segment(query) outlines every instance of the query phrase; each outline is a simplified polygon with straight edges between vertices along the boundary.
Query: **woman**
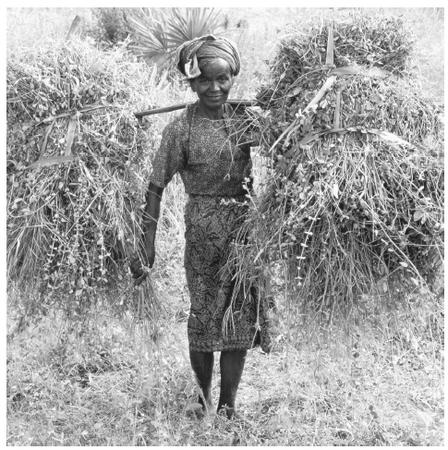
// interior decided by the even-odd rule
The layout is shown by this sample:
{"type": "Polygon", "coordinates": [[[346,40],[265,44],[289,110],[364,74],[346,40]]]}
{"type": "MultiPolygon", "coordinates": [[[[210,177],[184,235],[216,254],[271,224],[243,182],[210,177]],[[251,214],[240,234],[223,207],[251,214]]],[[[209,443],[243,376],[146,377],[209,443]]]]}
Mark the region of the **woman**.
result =
{"type": "MultiPolygon", "coordinates": [[[[244,203],[251,176],[250,142],[244,140],[241,117],[226,101],[234,81],[240,70],[240,57],[234,44],[229,40],[208,35],[185,43],[178,50],[178,69],[189,81],[191,89],[197,94],[198,100],[164,128],[160,147],[153,160],[153,169],[147,194],[143,225],[144,235],[143,264],[152,268],[155,256],[154,242],[163,190],[177,171],[181,175],[188,197],[185,212],[186,233],[185,266],[188,286],[191,298],[191,307],[188,322],[188,337],[191,364],[202,392],[199,400],[205,410],[211,407],[211,387],[213,364],[213,352],[220,351],[221,384],[218,411],[225,409],[228,418],[234,415],[236,394],[244,366],[247,350],[261,342],[263,350],[268,350],[267,322],[264,317],[264,308],[259,306],[255,296],[238,292],[231,303],[233,288],[232,279],[221,270],[226,263],[230,245],[243,221],[248,205],[244,203]],[[223,318],[226,312],[229,326],[224,327],[223,318]]],[[[134,277],[141,277],[143,273],[139,260],[134,260],[131,267],[134,277]]]]}

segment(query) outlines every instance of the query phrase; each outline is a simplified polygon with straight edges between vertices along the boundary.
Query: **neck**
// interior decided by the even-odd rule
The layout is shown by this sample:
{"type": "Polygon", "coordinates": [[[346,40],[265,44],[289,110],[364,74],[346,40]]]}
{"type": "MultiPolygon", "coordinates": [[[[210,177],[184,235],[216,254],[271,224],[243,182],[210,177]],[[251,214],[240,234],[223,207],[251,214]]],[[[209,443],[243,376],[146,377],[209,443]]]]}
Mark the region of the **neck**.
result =
{"type": "Polygon", "coordinates": [[[224,109],[221,105],[218,109],[213,109],[205,108],[199,101],[198,106],[198,113],[202,116],[209,119],[214,120],[221,119],[223,116],[224,109]]]}

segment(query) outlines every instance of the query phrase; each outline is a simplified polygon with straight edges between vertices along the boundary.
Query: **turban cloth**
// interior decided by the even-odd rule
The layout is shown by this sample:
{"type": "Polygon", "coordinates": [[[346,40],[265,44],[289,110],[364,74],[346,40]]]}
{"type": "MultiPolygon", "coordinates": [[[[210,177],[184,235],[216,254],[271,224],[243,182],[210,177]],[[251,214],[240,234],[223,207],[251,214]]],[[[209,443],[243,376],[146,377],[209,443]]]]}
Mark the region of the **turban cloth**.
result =
{"type": "Polygon", "coordinates": [[[240,68],[240,56],[235,44],[230,40],[223,37],[216,37],[212,35],[206,35],[184,43],[177,50],[177,66],[180,71],[187,79],[191,79],[195,78],[201,74],[199,66],[201,60],[208,60],[218,58],[224,59],[229,65],[233,75],[238,75],[240,68]]]}

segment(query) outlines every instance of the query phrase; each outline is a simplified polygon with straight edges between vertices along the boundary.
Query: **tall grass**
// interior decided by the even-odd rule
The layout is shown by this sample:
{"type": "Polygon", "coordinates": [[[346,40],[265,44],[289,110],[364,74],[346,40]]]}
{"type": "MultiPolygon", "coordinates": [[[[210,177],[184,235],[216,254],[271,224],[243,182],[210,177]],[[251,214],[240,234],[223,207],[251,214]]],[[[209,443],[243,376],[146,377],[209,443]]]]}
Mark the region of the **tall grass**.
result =
{"type": "Polygon", "coordinates": [[[30,49],[37,49],[43,46],[56,44],[62,42],[65,38],[69,30],[71,24],[76,15],[80,15],[86,23],[90,23],[93,19],[92,11],[88,8],[17,8],[11,7],[7,9],[6,22],[7,27],[6,34],[6,46],[8,58],[15,56],[16,58],[22,51],[28,53],[30,49]]]}
{"type": "MultiPolygon", "coordinates": [[[[346,331],[342,320],[326,330],[300,316],[287,322],[287,312],[280,305],[275,345],[269,357],[254,350],[248,357],[237,400],[242,420],[230,421],[214,414],[200,421],[189,413],[189,406],[197,400],[197,392],[189,364],[185,335],[185,316],[172,314],[151,337],[129,323],[105,318],[103,310],[83,335],[69,329],[66,322],[52,315],[42,320],[38,326],[28,328],[14,339],[8,347],[8,428],[7,445],[274,445],[326,445],[377,446],[443,445],[443,304],[431,301],[425,294],[417,293],[406,301],[390,304],[368,300],[351,317],[346,331]]],[[[212,393],[215,404],[218,396],[219,363],[216,362],[212,393]]]]}

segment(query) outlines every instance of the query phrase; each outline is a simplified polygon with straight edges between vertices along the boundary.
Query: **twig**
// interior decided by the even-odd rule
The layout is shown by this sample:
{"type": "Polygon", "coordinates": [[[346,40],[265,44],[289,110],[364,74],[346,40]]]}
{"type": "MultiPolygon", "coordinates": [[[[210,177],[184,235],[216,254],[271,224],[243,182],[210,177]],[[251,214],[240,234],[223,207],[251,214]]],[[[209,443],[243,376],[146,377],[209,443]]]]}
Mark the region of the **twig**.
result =
{"type": "Polygon", "coordinates": [[[330,76],[308,105],[304,110],[303,113],[306,113],[319,103],[319,102],[326,94],[332,87],[336,81],[336,76],[330,76]]]}
{"type": "Polygon", "coordinates": [[[76,15],[72,22],[69,30],[66,37],[66,41],[70,41],[73,36],[78,32],[81,24],[81,17],[77,15],[76,15]]]}
{"type": "Polygon", "coordinates": [[[43,155],[45,152],[47,146],[48,138],[54,126],[54,122],[51,122],[46,131],[45,134],[42,144],[41,149],[41,153],[39,154],[43,155]]]}
{"type": "Polygon", "coordinates": [[[76,114],[72,116],[71,117],[68,126],[68,128],[66,138],[66,142],[65,155],[66,157],[70,157],[72,153],[72,147],[74,139],[76,133],[77,123],[77,119],[76,114]]]}
{"type": "Polygon", "coordinates": [[[86,114],[96,110],[99,109],[111,107],[116,107],[113,105],[91,105],[93,106],[86,107],[79,110],[72,110],[65,113],[60,114],[56,116],[51,116],[44,119],[37,123],[36,126],[43,124],[52,122],[61,118],[69,117],[75,114],[86,114]]]}
{"type": "Polygon", "coordinates": [[[32,169],[52,166],[53,165],[64,163],[69,163],[75,160],[75,157],[72,155],[64,155],[60,156],[54,156],[45,158],[41,158],[27,166],[26,169],[32,169]]]}
{"type": "Polygon", "coordinates": [[[331,75],[320,89],[315,96],[305,108],[299,117],[292,122],[281,134],[271,147],[269,151],[272,152],[273,150],[283,138],[291,132],[300,122],[303,118],[307,114],[313,109],[332,87],[336,81],[336,77],[331,75]]]}
{"type": "Polygon", "coordinates": [[[326,61],[325,65],[330,67],[334,67],[334,45],[333,30],[333,26],[329,24],[328,29],[328,35],[327,46],[326,61]]]}
{"type": "Polygon", "coordinates": [[[340,128],[340,119],[341,99],[341,93],[342,89],[340,87],[336,92],[336,103],[335,108],[334,119],[333,128],[338,129],[340,128]]]}

